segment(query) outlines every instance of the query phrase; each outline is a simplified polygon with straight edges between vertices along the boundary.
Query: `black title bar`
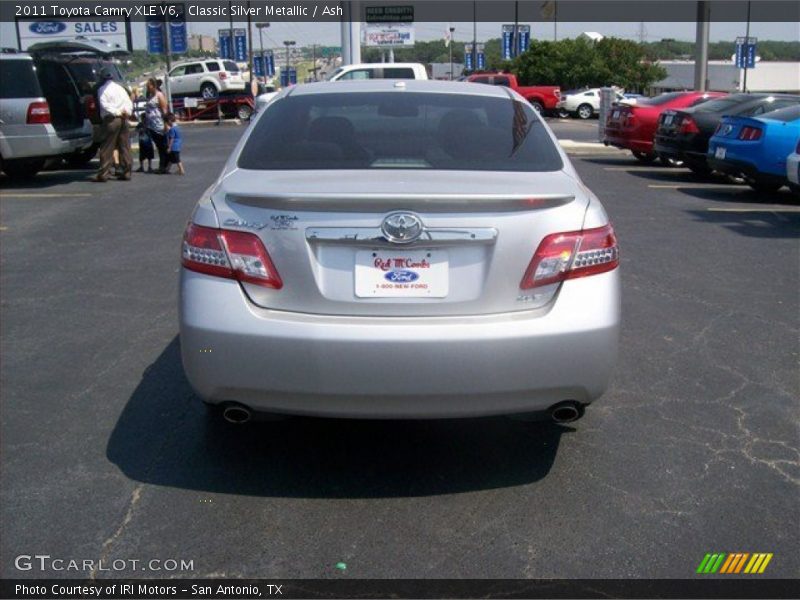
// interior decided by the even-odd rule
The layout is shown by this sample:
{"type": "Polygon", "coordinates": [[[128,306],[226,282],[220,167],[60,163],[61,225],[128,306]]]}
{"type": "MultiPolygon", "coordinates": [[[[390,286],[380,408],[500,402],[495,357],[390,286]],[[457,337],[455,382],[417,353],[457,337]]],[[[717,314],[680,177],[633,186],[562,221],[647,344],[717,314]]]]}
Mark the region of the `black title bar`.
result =
{"type": "MultiPolygon", "coordinates": [[[[691,0],[561,0],[546,2],[539,0],[519,0],[517,16],[520,22],[609,22],[694,22],[697,18],[697,0],[691,0]]],[[[189,0],[183,3],[187,20],[214,22],[245,19],[294,22],[336,22],[342,19],[342,6],[348,3],[335,0],[270,1],[266,0],[189,0]]],[[[374,15],[383,8],[397,20],[399,14],[413,15],[413,22],[452,22],[456,21],[514,22],[515,2],[510,0],[418,0],[362,0],[356,4],[358,21],[375,21],[374,15]],[[404,12],[396,13],[400,7],[404,12]]],[[[17,19],[79,19],[92,20],[107,19],[142,21],[152,17],[162,3],[145,0],[134,1],[122,0],[3,0],[0,4],[0,21],[13,21],[17,19]]],[[[750,2],[750,21],[755,22],[787,22],[800,21],[800,3],[795,0],[759,0],[750,2]]],[[[748,3],[743,0],[708,0],[711,22],[745,22],[748,3]]]]}

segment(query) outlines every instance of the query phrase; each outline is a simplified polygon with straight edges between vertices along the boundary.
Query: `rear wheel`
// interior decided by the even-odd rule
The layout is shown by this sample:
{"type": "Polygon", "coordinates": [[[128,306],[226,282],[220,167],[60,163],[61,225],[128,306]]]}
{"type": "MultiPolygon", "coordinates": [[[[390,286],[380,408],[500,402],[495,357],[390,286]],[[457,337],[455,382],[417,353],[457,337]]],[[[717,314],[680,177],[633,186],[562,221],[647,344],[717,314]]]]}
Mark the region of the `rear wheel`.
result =
{"type": "Polygon", "coordinates": [[[747,179],[747,184],[754,190],[759,192],[772,193],[777,191],[783,186],[783,182],[778,180],[755,177],[757,178],[747,179]]]}
{"type": "Polygon", "coordinates": [[[585,120],[591,118],[594,113],[593,107],[588,104],[581,104],[578,108],[576,112],[577,116],[581,119],[585,120]]]}
{"type": "Polygon", "coordinates": [[[66,162],[69,167],[74,168],[81,168],[86,167],[91,160],[95,157],[97,150],[97,145],[92,145],[91,147],[84,150],[78,151],[66,157],[66,162]]]}
{"type": "Polygon", "coordinates": [[[656,160],[657,156],[652,153],[648,154],[643,152],[637,151],[632,151],[633,156],[639,161],[645,164],[651,164],[656,160]]]}
{"type": "Polygon", "coordinates": [[[209,100],[217,98],[218,94],[218,91],[214,84],[207,82],[202,84],[200,90],[201,95],[204,99],[209,100]]]}
{"type": "Polygon", "coordinates": [[[543,105],[539,102],[535,100],[529,100],[530,103],[535,111],[540,115],[542,115],[544,111],[544,109],[543,105]]]}
{"type": "Polygon", "coordinates": [[[45,159],[14,159],[3,161],[3,170],[10,179],[28,179],[33,177],[44,167],[45,159]]]}
{"type": "Polygon", "coordinates": [[[243,104],[238,107],[237,112],[237,116],[240,120],[245,121],[250,119],[252,115],[253,111],[251,107],[247,104],[243,104]]]}

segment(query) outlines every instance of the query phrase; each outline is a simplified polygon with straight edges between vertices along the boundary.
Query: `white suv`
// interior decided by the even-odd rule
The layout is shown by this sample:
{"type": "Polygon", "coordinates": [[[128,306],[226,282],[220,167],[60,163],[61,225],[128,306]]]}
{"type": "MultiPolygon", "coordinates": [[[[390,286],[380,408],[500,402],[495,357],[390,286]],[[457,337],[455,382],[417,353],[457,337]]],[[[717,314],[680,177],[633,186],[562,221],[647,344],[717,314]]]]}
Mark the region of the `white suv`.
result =
{"type": "Polygon", "coordinates": [[[219,94],[232,91],[241,92],[245,91],[245,82],[237,64],[231,60],[215,59],[183,62],[173,68],[169,74],[170,93],[174,96],[180,96],[200,94],[205,99],[215,99],[219,94]]]}
{"type": "Polygon", "coordinates": [[[353,64],[340,67],[333,72],[328,79],[328,81],[362,80],[373,79],[406,79],[427,80],[428,76],[424,65],[417,63],[366,63],[364,64],[353,64]]]}

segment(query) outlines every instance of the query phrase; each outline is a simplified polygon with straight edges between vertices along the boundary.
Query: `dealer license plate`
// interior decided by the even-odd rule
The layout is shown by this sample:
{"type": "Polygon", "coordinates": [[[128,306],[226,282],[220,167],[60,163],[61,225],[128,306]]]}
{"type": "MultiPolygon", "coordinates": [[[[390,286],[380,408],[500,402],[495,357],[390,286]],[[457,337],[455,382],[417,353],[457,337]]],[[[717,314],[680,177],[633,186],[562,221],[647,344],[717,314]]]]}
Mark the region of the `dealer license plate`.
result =
{"type": "Polygon", "coordinates": [[[448,255],[446,251],[438,250],[366,250],[356,252],[355,269],[355,293],[357,297],[405,297],[412,298],[419,297],[442,298],[447,296],[449,288],[448,255]]]}

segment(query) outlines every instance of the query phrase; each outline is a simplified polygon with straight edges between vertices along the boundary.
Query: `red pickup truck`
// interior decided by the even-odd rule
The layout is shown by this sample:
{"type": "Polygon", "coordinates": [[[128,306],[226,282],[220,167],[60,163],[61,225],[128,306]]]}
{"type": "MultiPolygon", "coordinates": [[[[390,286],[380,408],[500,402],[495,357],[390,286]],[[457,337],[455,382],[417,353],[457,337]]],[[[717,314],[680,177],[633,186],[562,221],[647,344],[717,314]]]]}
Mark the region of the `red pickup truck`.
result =
{"type": "Polygon", "coordinates": [[[514,90],[528,100],[537,112],[541,113],[545,111],[555,111],[556,105],[560,100],[560,87],[556,86],[520,86],[515,75],[508,73],[488,73],[484,72],[471,75],[467,77],[467,81],[492,85],[500,85],[508,87],[514,90]]]}

